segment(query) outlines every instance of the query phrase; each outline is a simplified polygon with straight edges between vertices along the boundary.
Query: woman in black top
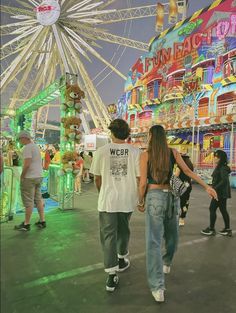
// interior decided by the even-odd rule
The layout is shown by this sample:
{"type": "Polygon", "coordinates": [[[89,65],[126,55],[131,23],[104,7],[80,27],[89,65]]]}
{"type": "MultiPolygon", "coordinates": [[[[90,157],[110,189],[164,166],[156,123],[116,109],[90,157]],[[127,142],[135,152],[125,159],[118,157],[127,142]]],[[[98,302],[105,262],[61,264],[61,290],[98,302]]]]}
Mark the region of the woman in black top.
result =
{"type": "Polygon", "coordinates": [[[173,196],[170,187],[170,180],[175,162],[180,167],[186,175],[192,178],[202,186],[210,196],[217,198],[215,190],[202,181],[195,173],[191,171],[185,163],[177,150],[173,149],[169,149],[164,128],[160,125],[155,125],[150,128],[149,134],[148,149],[140,155],[140,176],[138,209],[142,212],[146,211],[146,259],[148,283],[154,299],[158,302],[164,302],[165,280],[164,275],[169,273],[171,264],[177,247],[178,239],[178,220],[179,198],[173,196]],[[162,254],[163,241],[165,241],[165,252],[162,254]]]}
{"type": "MultiPolygon", "coordinates": [[[[175,170],[175,175],[179,177],[182,181],[188,184],[188,187],[186,191],[180,197],[180,210],[181,208],[179,219],[179,226],[184,226],[185,224],[185,220],[187,212],[189,208],[189,204],[190,194],[192,190],[191,178],[185,174],[181,168],[177,167],[176,172],[175,170]]],[[[182,157],[185,163],[192,172],[194,169],[194,168],[189,156],[186,154],[181,154],[182,157]]]]}
{"type": "Polygon", "coordinates": [[[210,226],[200,232],[205,235],[211,236],[216,234],[215,227],[216,217],[217,219],[216,211],[219,206],[219,208],[221,213],[225,224],[225,228],[220,231],[219,230],[219,234],[227,236],[232,236],[232,231],[230,228],[230,220],[229,215],[227,211],[227,199],[231,197],[231,191],[230,186],[229,175],[231,171],[228,165],[227,156],[225,152],[221,150],[217,150],[214,154],[215,163],[217,164],[215,169],[212,174],[212,186],[216,191],[218,196],[218,200],[212,199],[209,207],[210,213],[210,226]]]}

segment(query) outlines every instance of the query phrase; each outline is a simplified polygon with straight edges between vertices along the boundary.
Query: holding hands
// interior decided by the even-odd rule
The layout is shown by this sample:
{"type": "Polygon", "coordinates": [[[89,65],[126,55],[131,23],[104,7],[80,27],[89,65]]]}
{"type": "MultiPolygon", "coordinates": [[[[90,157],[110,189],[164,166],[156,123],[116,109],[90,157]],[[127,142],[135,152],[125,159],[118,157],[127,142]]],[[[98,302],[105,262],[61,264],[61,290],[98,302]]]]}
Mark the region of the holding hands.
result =
{"type": "Polygon", "coordinates": [[[144,199],[143,201],[139,201],[137,204],[137,208],[140,212],[144,212],[145,210],[145,204],[144,199]]]}

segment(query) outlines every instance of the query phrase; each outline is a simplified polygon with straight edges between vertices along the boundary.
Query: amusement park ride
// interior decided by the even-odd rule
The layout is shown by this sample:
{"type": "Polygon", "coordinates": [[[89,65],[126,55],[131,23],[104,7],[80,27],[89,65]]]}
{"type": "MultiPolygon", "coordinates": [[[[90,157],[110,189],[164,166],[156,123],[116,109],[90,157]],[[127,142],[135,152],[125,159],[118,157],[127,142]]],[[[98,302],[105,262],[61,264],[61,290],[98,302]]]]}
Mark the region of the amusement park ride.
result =
{"type": "MultiPolygon", "coordinates": [[[[127,80],[125,84],[125,92],[118,102],[118,109],[120,116],[126,119],[131,127],[133,144],[145,148],[147,134],[151,125],[159,123],[164,126],[168,135],[177,135],[183,141],[191,141],[191,147],[187,149],[190,154],[195,165],[200,168],[212,168],[214,160],[213,153],[216,149],[222,149],[227,153],[230,165],[235,171],[236,165],[236,134],[235,130],[236,116],[236,43],[235,39],[236,31],[236,0],[217,0],[196,12],[193,15],[165,30],[155,37],[151,39],[148,52],[139,57],[129,71],[127,80]]],[[[235,174],[231,174],[232,179],[235,174]]]]}
{"type": "MultiPolygon", "coordinates": [[[[1,47],[1,61],[7,65],[1,75],[1,89],[3,94],[7,87],[13,87],[14,91],[7,106],[6,115],[24,104],[19,99],[27,100],[36,95],[59,77],[67,73],[78,74],[78,82],[81,89],[85,91],[84,106],[89,113],[96,128],[106,129],[110,119],[107,109],[86,69],[83,59],[91,61],[90,54],[122,78],[127,79],[112,63],[107,61],[96,49],[101,47],[98,41],[132,48],[148,52],[148,44],[122,36],[115,35],[105,30],[101,26],[108,24],[123,23],[129,20],[151,17],[157,15],[157,5],[146,5],[138,7],[131,7],[129,2],[129,7],[117,10],[108,8],[111,4],[115,4],[116,0],[105,1],[85,0],[81,1],[73,0],[48,0],[42,1],[30,0],[26,1],[16,0],[17,5],[1,5],[2,13],[9,14],[11,18],[18,21],[1,26],[1,36],[11,36],[1,47]],[[19,84],[13,84],[16,77],[19,84]]],[[[49,102],[46,108],[40,108],[37,113],[36,132],[43,136],[46,128],[50,127],[46,121],[50,104],[49,102]]],[[[178,11],[182,19],[186,17],[187,0],[177,1],[178,11]]],[[[82,111],[81,116],[85,133],[90,131],[82,111]]],[[[168,14],[169,2],[163,4],[163,14],[168,14]]]]}
{"type": "MultiPolygon", "coordinates": [[[[74,181],[75,173],[71,165],[75,160],[75,145],[80,141],[80,123],[82,123],[84,133],[90,133],[89,126],[85,117],[84,113],[88,111],[96,129],[106,132],[111,119],[110,115],[97,90],[93,81],[94,77],[90,77],[85,63],[94,59],[104,64],[110,71],[115,73],[125,80],[128,78],[111,61],[107,61],[98,50],[103,42],[147,52],[149,48],[148,43],[130,39],[130,32],[126,35],[117,35],[104,29],[103,25],[114,24],[156,16],[158,12],[156,4],[137,7],[132,7],[130,0],[126,1],[128,8],[116,9],[112,8],[118,0],[99,1],[95,0],[40,0],[15,0],[12,5],[1,5],[1,12],[6,14],[16,21],[1,26],[1,33],[3,37],[3,44],[1,48],[1,63],[5,65],[1,74],[1,89],[4,99],[7,92],[12,91],[9,102],[5,108],[4,116],[12,117],[14,121],[14,135],[22,127],[31,131],[33,136],[37,135],[44,136],[45,128],[52,129],[47,120],[50,106],[60,104],[61,119],[60,136],[60,146],[61,162],[57,165],[51,164],[48,171],[50,191],[51,198],[55,195],[61,209],[67,209],[74,208],[74,181]],[[83,109],[79,109],[81,103],[83,109]]],[[[186,17],[187,0],[179,0],[162,4],[162,19],[165,14],[169,14],[169,4],[175,7],[176,16],[180,15],[182,19],[186,17]]],[[[9,209],[17,200],[17,192],[14,192],[14,179],[4,183],[9,189],[5,194],[7,199],[16,199],[8,202],[9,209]]],[[[11,174],[12,168],[6,168],[11,174]]],[[[7,179],[14,176],[6,175],[7,179]]],[[[96,77],[103,73],[103,69],[96,77]]]]}

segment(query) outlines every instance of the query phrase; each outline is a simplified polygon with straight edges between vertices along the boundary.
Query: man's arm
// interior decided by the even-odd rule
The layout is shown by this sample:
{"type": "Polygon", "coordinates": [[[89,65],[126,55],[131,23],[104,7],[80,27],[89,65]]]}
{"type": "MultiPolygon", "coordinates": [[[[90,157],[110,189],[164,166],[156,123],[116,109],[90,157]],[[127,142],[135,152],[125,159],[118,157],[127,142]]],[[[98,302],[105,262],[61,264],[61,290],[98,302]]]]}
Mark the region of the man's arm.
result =
{"type": "Polygon", "coordinates": [[[94,182],[96,187],[98,191],[99,192],[100,192],[102,181],[102,176],[99,176],[95,175],[94,182]]]}
{"type": "Polygon", "coordinates": [[[21,179],[25,178],[25,176],[30,165],[32,161],[32,158],[26,158],[25,160],[24,158],[23,171],[22,169],[21,179]]]}

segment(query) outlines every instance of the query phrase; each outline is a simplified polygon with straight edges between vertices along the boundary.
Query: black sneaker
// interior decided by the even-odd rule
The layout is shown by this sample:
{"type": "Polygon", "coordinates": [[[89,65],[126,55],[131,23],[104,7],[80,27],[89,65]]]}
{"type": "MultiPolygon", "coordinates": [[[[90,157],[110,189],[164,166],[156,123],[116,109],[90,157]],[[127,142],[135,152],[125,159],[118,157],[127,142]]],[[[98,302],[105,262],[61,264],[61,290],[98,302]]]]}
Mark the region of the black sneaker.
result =
{"type": "Polygon", "coordinates": [[[39,221],[35,223],[36,226],[41,229],[44,228],[46,228],[46,223],[44,220],[43,222],[39,221]]]}
{"type": "Polygon", "coordinates": [[[219,235],[220,234],[224,236],[228,236],[231,237],[232,235],[232,230],[230,229],[226,229],[224,228],[223,230],[219,231],[219,235]]]}
{"type": "Polygon", "coordinates": [[[201,235],[202,234],[209,236],[213,236],[217,234],[216,233],[215,229],[212,229],[208,227],[207,228],[201,231],[201,235]]]}
{"type": "Polygon", "coordinates": [[[23,221],[21,224],[17,225],[16,224],[14,228],[15,230],[24,231],[30,231],[30,224],[25,225],[23,221]]]}
{"type": "Polygon", "coordinates": [[[106,283],[106,291],[113,292],[116,288],[118,285],[119,281],[119,277],[115,274],[112,274],[108,276],[106,283]]]}
{"type": "Polygon", "coordinates": [[[126,270],[126,269],[130,267],[130,263],[129,259],[124,258],[120,258],[119,257],[118,262],[119,267],[118,272],[122,272],[126,270]]]}

